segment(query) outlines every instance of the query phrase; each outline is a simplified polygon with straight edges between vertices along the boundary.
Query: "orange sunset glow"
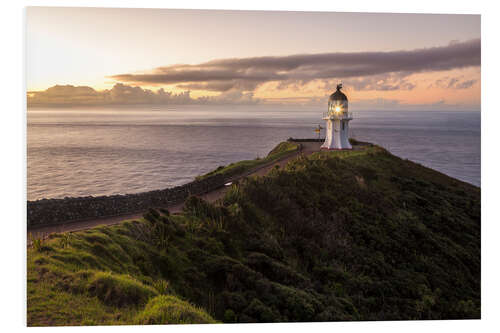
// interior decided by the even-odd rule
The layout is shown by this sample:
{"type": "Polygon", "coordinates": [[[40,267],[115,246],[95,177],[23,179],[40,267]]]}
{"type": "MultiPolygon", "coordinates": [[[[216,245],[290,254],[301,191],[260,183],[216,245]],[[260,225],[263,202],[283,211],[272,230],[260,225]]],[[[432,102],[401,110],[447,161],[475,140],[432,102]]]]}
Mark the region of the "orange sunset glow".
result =
{"type": "Polygon", "coordinates": [[[343,82],[346,90],[358,108],[376,108],[381,105],[401,108],[480,110],[480,58],[480,17],[476,15],[378,14],[350,13],[201,11],[130,9],[56,8],[30,7],[27,12],[28,66],[28,107],[127,104],[283,104],[320,105],[338,82],[343,82]],[[130,23],[124,26],[123,19],[130,23]]]}

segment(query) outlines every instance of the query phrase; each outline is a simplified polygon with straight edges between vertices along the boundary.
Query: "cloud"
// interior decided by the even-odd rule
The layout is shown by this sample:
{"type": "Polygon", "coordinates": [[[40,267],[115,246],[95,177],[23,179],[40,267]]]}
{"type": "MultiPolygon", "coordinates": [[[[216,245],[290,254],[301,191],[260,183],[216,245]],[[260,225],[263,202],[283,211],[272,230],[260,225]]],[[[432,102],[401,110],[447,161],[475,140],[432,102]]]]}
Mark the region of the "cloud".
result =
{"type": "Polygon", "coordinates": [[[407,80],[407,76],[410,74],[404,73],[390,73],[386,74],[355,78],[350,78],[343,80],[343,84],[356,90],[374,90],[383,91],[406,90],[413,90],[416,86],[416,84],[412,83],[407,80]]]}
{"type": "Polygon", "coordinates": [[[468,80],[463,82],[462,82],[455,85],[456,88],[459,89],[466,89],[474,85],[477,81],[478,80],[468,80]]]}
{"type": "Polygon", "coordinates": [[[176,94],[168,92],[161,88],[155,91],[135,86],[126,85],[121,83],[117,83],[110,89],[101,91],[97,91],[90,87],[84,86],[62,85],[57,85],[42,91],[36,91],[28,92],[27,106],[67,106],[90,105],[126,105],[149,104],[254,104],[259,102],[259,99],[254,98],[253,93],[244,93],[240,91],[230,90],[216,96],[196,98],[192,98],[189,91],[176,94]]]}
{"type": "Polygon", "coordinates": [[[448,77],[448,76],[441,79],[436,80],[434,83],[429,86],[429,88],[436,87],[446,89],[465,89],[469,88],[479,81],[477,79],[473,79],[465,80],[463,74],[462,76],[454,77],[448,77]]]}
{"type": "Polygon", "coordinates": [[[480,66],[481,48],[480,38],[463,42],[453,41],[445,46],[417,49],[408,51],[331,53],[313,54],[302,54],[286,56],[274,56],[220,59],[193,65],[181,64],[155,68],[151,72],[138,74],[128,73],[109,76],[117,81],[143,85],[175,85],[182,88],[223,92],[232,90],[245,91],[253,91],[262,83],[277,81],[286,85],[293,82],[303,84],[313,80],[325,80],[334,79],[352,82],[359,89],[387,90],[412,89],[413,85],[403,79],[408,76],[415,73],[434,71],[441,71],[474,66],[480,66]]]}
{"type": "Polygon", "coordinates": [[[28,106],[30,103],[41,104],[61,104],[84,103],[97,104],[103,101],[104,96],[92,88],[85,86],[57,85],[47,89],[47,90],[39,92],[28,92],[28,106]]]}
{"type": "Polygon", "coordinates": [[[198,104],[256,104],[262,102],[262,100],[254,97],[253,92],[244,92],[237,90],[230,90],[222,93],[216,96],[204,97],[200,97],[196,100],[198,104]]]}
{"type": "MultiPolygon", "coordinates": [[[[444,110],[457,111],[461,110],[468,111],[480,110],[480,103],[472,102],[466,102],[456,103],[449,99],[439,98],[437,100],[425,103],[408,103],[403,100],[392,98],[386,98],[380,97],[372,98],[367,97],[351,100],[349,107],[352,112],[367,110],[373,111],[377,110],[384,111],[442,111],[444,110]]],[[[266,99],[266,104],[277,105],[302,106],[309,108],[311,107],[321,109],[325,107],[325,102],[328,98],[328,94],[320,96],[302,97],[294,97],[274,98],[266,99]]]]}
{"type": "Polygon", "coordinates": [[[364,110],[373,110],[396,111],[443,111],[447,110],[452,111],[467,111],[480,110],[480,105],[473,103],[454,103],[451,101],[443,99],[439,99],[433,102],[409,104],[399,100],[387,98],[375,98],[371,99],[360,99],[355,102],[352,109],[353,111],[364,110]]]}

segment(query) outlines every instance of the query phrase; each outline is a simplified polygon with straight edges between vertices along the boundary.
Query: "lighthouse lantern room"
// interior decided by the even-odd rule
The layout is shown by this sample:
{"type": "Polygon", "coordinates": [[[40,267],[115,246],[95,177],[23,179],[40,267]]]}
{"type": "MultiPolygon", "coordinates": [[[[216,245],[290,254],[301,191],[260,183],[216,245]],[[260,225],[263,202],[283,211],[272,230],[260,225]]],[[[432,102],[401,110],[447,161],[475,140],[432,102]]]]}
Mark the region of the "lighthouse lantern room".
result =
{"type": "Polygon", "coordinates": [[[325,140],[320,149],[334,150],[351,149],[353,148],[349,142],[349,121],[352,120],[352,114],[348,110],[348,100],[346,95],[341,92],[342,84],[338,84],[335,92],[330,95],[328,103],[328,111],[323,114],[323,118],[326,122],[326,131],[325,140]]]}

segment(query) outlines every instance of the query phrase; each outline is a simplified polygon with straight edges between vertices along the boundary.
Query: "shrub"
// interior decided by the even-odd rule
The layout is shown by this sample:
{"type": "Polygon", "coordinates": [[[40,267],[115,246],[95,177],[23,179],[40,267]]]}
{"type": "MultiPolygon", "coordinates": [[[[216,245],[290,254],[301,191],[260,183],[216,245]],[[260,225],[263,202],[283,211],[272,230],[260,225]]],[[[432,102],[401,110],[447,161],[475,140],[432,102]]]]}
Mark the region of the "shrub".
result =
{"type": "Polygon", "coordinates": [[[43,237],[36,236],[32,236],[34,235],[30,233],[28,236],[28,245],[31,241],[31,245],[36,252],[42,252],[44,249],[44,242],[45,244],[43,237]]]}
{"type": "Polygon", "coordinates": [[[168,216],[170,215],[170,211],[166,208],[160,208],[159,210],[163,215],[168,216]]]}
{"type": "Polygon", "coordinates": [[[150,208],[143,216],[146,220],[152,223],[155,223],[159,218],[161,216],[159,212],[154,209],[150,208]]]}
{"type": "Polygon", "coordinates": [[[59,246],[64,249],[65,248],[70,244],[72,237],[71,233],[63,233],[60,235],[59,242],[59,246]]]}
{"type": "Polygon", "coordinates": [[[224,314],[224,322],[227,323],[233,323],[237,322],[237,317],[235,313],[232,309],[227,309],[224,314]]]}
{"type": "Polygon", "coordinates": [[[170,293],[169,282],[164,280],[160,280],[153,282],[152,286],[154,287],[157,292],[161,295],[165,295],[170,293]]]}
{"type": "Polygon", "coordinates": [[[255,297],[244,311],[245,314],[251,317],[256,319],[260,322],[272,322],[280,320],[272,311],[269,307],[264,304],[258,299],[255,297]]]}
{"type": "Polygon", "coordinates": [[[36,238],[32,240],[33,247],[37,252],[41,252],[43,244],[43,240],[40,238],[36,238]]]}

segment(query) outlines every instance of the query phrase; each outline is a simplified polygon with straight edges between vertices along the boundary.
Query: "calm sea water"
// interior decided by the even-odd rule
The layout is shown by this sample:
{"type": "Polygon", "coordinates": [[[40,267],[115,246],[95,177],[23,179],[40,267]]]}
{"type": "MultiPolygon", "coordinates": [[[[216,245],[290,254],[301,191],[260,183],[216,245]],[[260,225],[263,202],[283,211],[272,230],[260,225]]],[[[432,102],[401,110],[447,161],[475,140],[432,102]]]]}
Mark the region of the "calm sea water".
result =
{"type": "MultiPolygon", "coordinates": [[[[290,137],[308,138],[317,136],[312,129],[320,123],[323,109],[292,109],[280,107],[249,106],[227,107],[203,106],[159,107],[138,107],[107,109],[30,109],[27,116],[27,162],[28,200],[71,196],[104,195],[131,193],[171,187],[191,181],[194,177],[235,161],[265,156],[276,144],[290,137]]],[[[351,124],[351,135],[360,140],[376,143],[388,149],[394,154],[422,164],[464,181],[480,186],[480,112],[429,112],[357,111],[351,124]]]]}

